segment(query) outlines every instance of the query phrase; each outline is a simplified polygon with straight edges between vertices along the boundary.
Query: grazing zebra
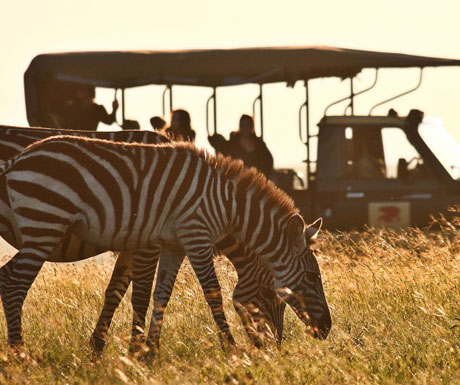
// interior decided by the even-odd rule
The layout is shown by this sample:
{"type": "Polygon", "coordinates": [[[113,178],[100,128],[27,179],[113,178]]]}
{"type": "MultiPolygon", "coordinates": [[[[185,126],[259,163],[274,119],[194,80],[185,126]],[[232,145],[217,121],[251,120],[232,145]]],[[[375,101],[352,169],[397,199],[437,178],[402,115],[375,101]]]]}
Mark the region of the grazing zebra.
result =
{"type": "MultiPolygon", "coordinates": [[[[245,248],[233,239],[228,238],[215,246],[232,261],[238,262],[248,260],[247,267],[244,263],[237,266],[238,284],[234,291],[233,298],[236,310],[244,322],[245,328],[252,342],[258,346],[262,343],[260,339],[262,320],[266,322],[279,344],[282,336],[284,309],[285,305],[276,298],[273,286],[273,276],[259,260],[247,257],[245,248]]],[[[93,347],[98,351],[102,350],[113,314],[125,293],[131,281],[131,255],[123,253],[118,259],[109,285],[106,292],[104,306],[91,340],[93,347]]],[[[4,160],[1,155],[16,155],[28,145],[40,139],[55,135],[64,131],[39,128],[34,129],[6,126],[0,126],[0,161],[4,160]]],[[[176,275],[184,257],[182,252],[175,260],[159,265],[165,280],[157,280],[157,288],[155,292],[155,313],[154,321],[156,333],[155,345],[159,347],[159,332],[164,310],[169,300],[176,275]],[[173,270],[168,271],[167,267],[173,270]]],[[[85,259],[104,251],[80,240],[74,235],[67,237],[47,260],[54,262],[67,262],[85,259]]],[[[144,143],[161,143],[169,141],[167,137],[159,132],[135,131],[101,132],[67,130],[66,133],[79,136],[100,137],[117,141],[136,141],[144,143]]],[[[10,208],[3,208],[8,205],[0,199],[0,234],[15,247],[18,247],[8,218],[3,214],[10,208]]],[[[158,248],[143,253],[152,261],[158,259],[158,248]]],[[[228,334],[226,321],[217,314],[218,326],[228,334]]],[[[206,281],[201,280],[205,293],[210,290],[206,281]]],[[[153,275],[157,264],[150,265],[148,271],[153,275]]],[[[11,267],[15,260],[13,259],[9,265],[11,267]]]]}
{"type": "MultiPolygon", "coordinates": [[[[178,245],[188,256],[199,276],[210,277],[214,271],[212,263],[213,245],[228,236],[233,236],[264,262],[274,276],[275,288],[283,291],[285,300],[308,327],[309,333],[318,338],[327,338],[332,322],[322,286],[320,271],[315,258],[309,248],[308,243],[316,228],[307,228],[290,198],[253,169],[244,170],[241,162],[219,156],[211,157],[187,143],[152,145],[117,143],[92,139],[64,136],[44,140],[30,147],[13,161],[2,175],[5,179],[5,191],[12,207],[14,220],[21,244],[14,264],[9,271],[8,282],[1,290],[8,327],[8,339],[11,346],[21,342],[21,309],[27,291],[42,265],[68,232],[72,232],[82,240],[101,248],[122,251],[135,251],[148,249],[156,245],[178,245]]],[[[134,314],[140,314],[147,308],[149,297],[136,292],[136,285],[146,288],[145,263],[135,256],[133,262],[133,301],[134,314]]],[[[134,316],[133,333],[137,321],[134,316]]]]}
{"type": "Polygon", "coordinates": [[[28,146],[38,141],[52,136],[63,135],[68,135],[102,139],[119,142],[126,142],[149,143],[154,144],[170,142],[169,136],[159,131],[126,130],[122,131],[94,131],[72,130],[63,130],[47,128],[37,128],[10,126],[0,125],[0,163],[5,161],[13,157],[24,150],[28,146]]]}

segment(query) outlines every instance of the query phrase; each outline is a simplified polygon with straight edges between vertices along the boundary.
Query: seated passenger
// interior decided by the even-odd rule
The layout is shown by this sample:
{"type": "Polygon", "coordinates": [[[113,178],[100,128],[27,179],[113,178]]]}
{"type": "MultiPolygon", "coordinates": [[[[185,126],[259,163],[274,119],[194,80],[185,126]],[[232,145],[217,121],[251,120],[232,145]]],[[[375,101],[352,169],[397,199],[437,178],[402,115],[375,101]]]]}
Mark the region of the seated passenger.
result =
{"type": "Polygon", "coordinates": [[[216,134],[208,137],[209,142],[217,152],[236,158],[241,159],[244,163],[246,167],[255,167],[263,173],[269,178],[273,172],[273,158],[269,150],[263,140],[256,136],[254,121],[251,116],[243,114],[240,119],[239,124],[239,130],[231,133],[228,142],[221,134],[216,134]]]}
{"type": "Polygon", "coordinates": [[[129,119],[125,119],[122,125],[122,129],[125,130],[140,130],[140,125],[138,121],[129,119]]]}
{"type": "Polygon", "coordinates": [[[355,172],[357,177],[366,179],[371,178],[385,178],[385,167],[383,159],[382,159],[371,154],[370,150],[365,146],[362,152],[362,156],[356,161],[355,166],[355,172]]]}
{"type": "Polygon", "coordinates": [[[194,142],[196,134],[191,125],[191,121],[190,114],[186,111],[182,109],[177,109],[172,112],[171,121],[171,126],[165,129],[165,130],[174,140],[194,142]]]}
{"type": "Polygon", "coordinates": [[[104,106],[95,103],[95,89],[91,86],[82,86],[77,89],[73,98],[67,101],[67,104],[65,118],[65,127],[69,129],[86,130],[95,131],[97,128],[100,122],[110,125],[116,121],[116,112],[118,108],[118,103],[115,99],[112,104],[113,110],[111,114],[108,114],[104,106]]]}
{"type": "Polygon", "coordinates": [[[166,124],[166,122],[162,117],[158,116],[155,116],[150,119],[150,122],[154,130],[163,130],[166,124]]]}

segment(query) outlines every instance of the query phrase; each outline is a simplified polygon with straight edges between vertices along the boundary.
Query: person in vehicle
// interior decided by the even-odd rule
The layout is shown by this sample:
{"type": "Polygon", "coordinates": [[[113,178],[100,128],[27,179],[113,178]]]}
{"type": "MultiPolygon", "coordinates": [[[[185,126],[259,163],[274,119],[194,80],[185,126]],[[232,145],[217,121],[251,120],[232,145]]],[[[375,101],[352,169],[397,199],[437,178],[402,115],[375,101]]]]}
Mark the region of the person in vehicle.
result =
{"type": "Polygon", "coordinates": [[[196,136],[195,132],[191,126],[191,121],[190,114],[185,110],[181,109],[177,109],[172,112],[171,119],[171,125],[165,129],[166,133],[170,134],[174,140],[194,142],[196,136]]]}
{"type": "Polygon", "coordinates": [[[68,100],[66,108],[65,121],[66,128],[71,129],[86,130],[93,131],[97,130],[98,124],[102,122],[109,125],[113,124],[116,120],[116,112],[118,108],[118,101],[114,100],[112,104],[113,109],[111,114],[107,113],[105,107],[96,103],[95,102],[95,88],[91,86],[79,86],[76,90],[72,98],[68,100]]]}
{"type": "Polygon", "coordinates": [[[354,127],[352,138],[346,139],[346,147],[347,175],[349,178],[368,179],[380,179],[386,177],[386,173],[383,148],[382,135],[380,129],[374,129],[370,127],[354,127]]]}
{"type": "Polygon", "coordinates": [[[150,120],[150,122],[154,130],[163,130],[166,124],[166,122],[162,117],[158,116],[153,116],[150,120]]]}
{"type": "Polygon", "coordinates": [[[246,167],[255,167],[270,178],[274,171],[273,164],[273,157],[262,138],[257,137],[255,133],[255,128],[254,119],[248,115],[244,114],[240,117],[239,126],[239,130],[231,133],[228,142],[221,134],[216,134],[208,137],[209,142],[217,152],[236,158],[241,159],[244,163],[246,167]]]}
{"type": "Polygon", "coordinates": [[[125,130],[140,130],[140,125],[138,121],[130,119],[125,119],[122,125],[122,129],[125,130]]]}
{"type": "Polygon", "coordinates": [[[385,178],[385,168],[383,159],[375,156],[371,152],[370,147],[364,146],[362,150],[362,154],[360,158],[356,161],[355,168],[355,172],[357,177],[366,179],[371,178],[385,178]]]}

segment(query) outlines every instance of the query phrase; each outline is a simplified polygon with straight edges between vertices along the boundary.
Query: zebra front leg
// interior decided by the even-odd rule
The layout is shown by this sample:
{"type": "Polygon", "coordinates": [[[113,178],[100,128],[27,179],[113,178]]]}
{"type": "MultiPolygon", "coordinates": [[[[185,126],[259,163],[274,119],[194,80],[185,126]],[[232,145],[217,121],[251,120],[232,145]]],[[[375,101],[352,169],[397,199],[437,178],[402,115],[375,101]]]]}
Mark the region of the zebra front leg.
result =
{"type": "Polygon", "coordinates": [[[115,311],[119,305],[127,290],[132,280],[132,254],[125,252],[119,252],[119,253],[111,278],[110,282],[105,292],[104,304],[95,329],[89,342],[96,353],[101,353],[106,343],[107,334],[115,311]]]}
{"type": "Polygon", "coordinates": [[[221,332],[219,335],[223,347],[225,350],[224,338],[228,344],[235,345],[235,341],[231,333],[224,313],[221,289],[215,270],[213,261],[214,249],[211,245],[209,248],[193,249],[187,253],[192,266],[199,280],[205,296],[205,298],[211,309],[213,317],[221,332]]]}
{"type": "Polygon", "coordinates": [[[242,322],[245,330],[249,338],[251,344],[258,348],[263,347],[263,340],[259,331],[260,318],[259,311],[253,304],[247,303],[244,304],[233,298],[233,303],[234,307],[242,322]]]}
{"type": "Polygon", "coordinates": [[[5,273],[0,275],[4,280],[1,295],[7,323],[8,333],[8,342],[11,347],[18,348],[23,345],[22,332],[22,309],[24,301],[30,287],[47,258],[58,242],[53,243],[52,241],[40,244],[39,242],[25,241],[22,247],[14,257],[15,262],[11,265],[8,262],[9,267],[5,273]]]}
{"type": "Polygon", "coordinates": [[[160,246],[149,250],[137,251],[133,254],[132,270],[133,276],[133,289],[132,298],[133,314],[132,335],[129,349],[131,353],[139,352],[143,344],[145,327],[145,319],[150,300],[154,276],[161,250],[160,246]]]}
{"type": "Polygon", "coordinates": [[[147,345],[155,352],[159,350],[161,329],[165,311],[170,298],[179,269],[185,257],[184,251],[179,251],[166,248],[163,248],[161,255],[154,292],[154,304],[151,322],[147,339],[147,345]]]}

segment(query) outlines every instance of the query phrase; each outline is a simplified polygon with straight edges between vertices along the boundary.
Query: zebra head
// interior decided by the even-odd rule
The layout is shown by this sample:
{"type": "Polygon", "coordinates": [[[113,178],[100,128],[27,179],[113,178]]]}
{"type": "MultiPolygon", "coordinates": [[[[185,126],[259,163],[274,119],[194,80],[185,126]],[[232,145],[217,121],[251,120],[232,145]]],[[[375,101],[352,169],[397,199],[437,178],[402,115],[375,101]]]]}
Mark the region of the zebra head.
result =
{"type": "Polygon", "coordinates": [[[316,237],[322,225],[322,219],[318,219],[311,226],[305,226],[303,219],[300,215],[296,214],[289,219],[287,227],[288,241],[290,254],[293,262],[292,271],[294,280],[286,287],[278,289],[279,294],[293,309],[296,314],[307,326],[307,332],[314,337],[320,339],[326,339],[331,328],[332,322],[323,287],[320,269],[314,254],[310,246],[312,242],[316,237]]]}
{"type": "Polygon", "coordinates": [[[265,320],[267,326],[273,334],[278,345],[280,345],[282,341],[284,318],[284,313],[286,305],[277,295],[273,285],[262,287],[256,299],[260,312],[261,317],[265,320]]]}
{"type": "Polygon", "coordinates": [[[256,347],[262,347],[264,338],[268,335],[274,338],[278,346],[281,344],[283,331],[284,313],[286,304],[278,297],[274,288],[273,281],[271,284],[258,287],[258,290],[249,297],[239,292],[238,284],[235,289],[233,297],[235,308],[244,322],[246,330],[256,347]]]}

